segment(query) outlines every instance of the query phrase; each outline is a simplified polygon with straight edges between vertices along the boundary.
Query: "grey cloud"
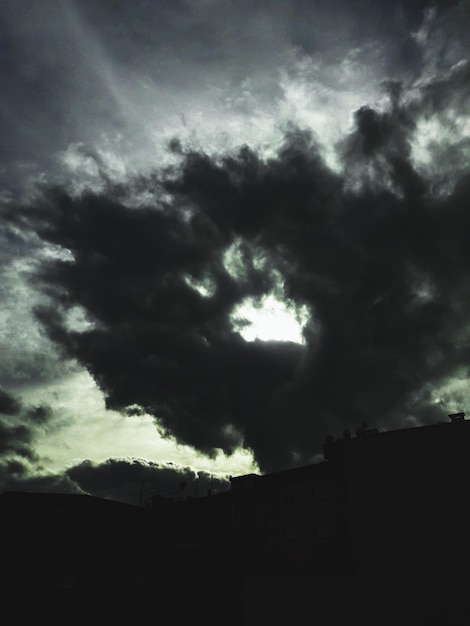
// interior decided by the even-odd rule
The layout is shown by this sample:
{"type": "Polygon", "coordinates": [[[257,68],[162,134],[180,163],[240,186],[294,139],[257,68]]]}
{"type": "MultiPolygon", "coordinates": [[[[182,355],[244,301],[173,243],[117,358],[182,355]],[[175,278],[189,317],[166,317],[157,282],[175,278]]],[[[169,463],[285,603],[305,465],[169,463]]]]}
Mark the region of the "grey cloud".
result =
{"type": "Polygon", "coordinates": [[[52,416],[48,406],[26,406],[17,398],[5,390],[0,388],[0,487],[5,489],[11,480],[26,476],[35,468],[39,467],[39,459],[35,449],[35,438],[39,428],[47,424],[52,416]]]}
{"type": "Polygon", "coordinates": [[[32,457],[33,453],[31,449],[32,437],[31,432],[25,425],[11,426],[0,424],[0,455],[13,454],[23,457],[32,457]]]}
{"type": "Polygon", "coordinates": [[[0,388],[0,414],[13,415],[17,414],[20,410],[20,405],[19,401],[6,391],[0,388]]]}
{"type": "Polygon", "coordinates": [[[112,499],[136,505],[140,503],[144,504],[150,502],[153,496],[162,496],[177,499],[183,497],[195,497],[207,495],[208,489],[214,492],[227,490],[229,486],[228,480],[213,476],[205,472],[196,472],[190,468],[167,464],[147,462],[137,459],[109,459],[103,463],[93,463],[87,460],[67,470],[66,476],[85,492],[95,496],[112,499]]]}
{"type": "MultiPolygon", "coordinates": [[[[423,174],[414,160],[412,146],[416,126],[432,114],[443,114],[466,101],[468,65],[463,63],[415,85],[413,99],[399,71],[386,76],[391,103],[380,110],[367,102],[355,112],[352,131],[337,146],[342,159],[342,173],[330,171],[312,132],[291,126],[274,156],[268,158],[250,146],[212,156],[175,138],[171,147],[180,160],[172,169],[158,168],[121,188],[103,179],[102,191],[73,193],[61,186],[45,185],[34,202],[9,207],[9,219],[23,232],[36,234],[45,242],[69,251],[70,259],[48,257],[34,277],[46,296],[36,309],[37,320],[68,359],[75,359],[90,371],[107,398],[107,407],[125,411],[136,405],[154,416],[161,431],[212,456],[220,448],[229,454],[241,445],[252,450],[263,471],[311,461],[326,434],[356,427],[363,419],[389,429],[410,420],[434,420],[436,413],[430,388],[443,384],[466,367],[468,359],[466,312],[470,296],[466,281],[470,260],[467,246],[469,182],[465,168],[455,170],[454,136],[438,166],[452,170],[456,184],[445,194],[435,194],[435,177],[423,174]],[[287,297],[309,309],[312,317],[305,331],[305,346],[281,342],[245,342],[233,329],[229,317],[234,306],[248,296],[263,296],[275,286],[275,272],[282,277],[287,297]],[[222,255],[237,242],[246,258],[244,274],[237,277],[226,270],[222,255]],[[84,309],[92,327],[76,329],[67,322],[70,309],[84,309]],[[131,207],[128,199],[132,188],[149,191],[147,202],[131,207]],[[190,283],[210,283],[214,290],[205,298],[190,283]],[[255,255],[265,258],[261,267],[252,260],[255,255]]],[[[215,34],[212,29],[235,4],[221,3],[220,13],[201,26],[201,42],[185,44],[185,29],[199,24],[201,4],[161,4],[160,25],[169,23],[176,30],[182,56],[200,53],[215,34]]],[[[129,8],[117,2],[111,23],[103,19],[112,6],[77,2],[77,13],[85,23],[93,13],[101,39],[116,44],[129,8]]],[[[411,9],[400,3],[393,11],[400,32],[419,25],[426,3],[414,2],[411,9]]],[[[135,18],[122,50],[137,49],[139,35],[152,47],[152,34],[135,18]]],[[[426,63],[415,40],[413,79],[426,63]]],[[[379,27],[370,24],[370,39],[386,27],[382,20],[379,27]]],[[[260,8],[258,28],[269,30],[260,8]]],[[[237,44],[238,28],[233,24],[231,45],[237,44]]],[[[359,5],[377,15],[370,2],[359,5]]],[[[282,30],[282,43],[293,39],[282,30]]],[[[276,10],[285,11],[286,5],[276,2],[276,10]]],[[[393,63],[393,53],[383,67],[393,63]]]]}
{"type": "Polygon", "coordinates": [[[425,18],[421,26],[413,33],[422,49],[423,62],[427,73],[431,75],[442,71],[468,57],[469,45],[466,29],[470,15],[470,3],[466,0],[462,0],[449,3],[428,3],[425,18]],[[436,12],[436,8],[441,8],[446,10],[436,12]]]}
{"type": "Polygon", "coordinates": [[[43,493],[61,493],[82,494],[87,492],[80,489],[78,485],[65,474],[43,474],[39,469],[33,474],[30,467],[22,464],[18,461],[9,461],[5,463],[0,462],[0,471],[3,475],[2,486],[2,491],[13,491],[43,493]]]}
{"type": "Polygon", "coordinates": [[[199,151],[182,151],[180,167],[155,173],[172,202],[130,210],[123,202],[120,190],[108,185],[108,191],[74,198],[61,189],[47,190],[43,203],[25,211],[25,222],[44,239],[71,251],[74,260],[46,264],[40,277],[55,307],[37,313],[50,336],[90,370],[107,397],[108,407],[123,410],[135,403],[154,415],[162,431],[211,455],[219,447],[229,454],[240,444],[252,450],[262,469],[273,469],[312,459],[327,431],[358,425],[364,418],[389,428],[404,423],[414,411],[425,417],[428,385],[438,385],[466,364],[469,349],[456,340],[468,328],[464,312],[468,302],[465,278],[470,259],[466,246],[468,181],[464,176],[450,196],[436,199],[411,160],[411,138],[420,115],[424,114],[427,96],[422,96],[422,106],[403,104],[394,96],[388,110],[379,112],[367,107],[356,111],[355,127],[343,146],[344,174],[330,172],[311,133],[292,127],[275,157],[264,159],[249,147],[213,158],[199,151]],[[233,306],[247,296],[267,293],[273,285],[273,269],[282,276],[287,294],[295,303],[307,305],[312,315],[304,346],[280,342],[245,342],[232,329],[229,317],[233,306]],[[236,280],[222,264],[223,253],[236,241],[242,241],[246,251],[259,252],[268,262],[236,280]],[[73,332],[63,323],[68,306],[81,305],[97,323],[91,331],[73,332]],[[210,297],[203,297],[186,282],[187,275],[196,281],[209,277],[215,289],[210,297]],[[353,171],[367,174],[374,184],[348,188],[348,175],[353,171]]]}
{"type": "Polygon", "coordinates": [[[43,330],[37,325],[33,311],[43,300],[31,279],[42,262],[43,244],[25,233],[19,232],[6,215],[11,204],[7,203],[0,209],[3,221],[0,231],[0,297],[2,305],[0,312],[1,343],[0,378],[4,386],[12,391],[22,384],[35,384],[42,381],[53,379],[67,371],[73,371],[75,365],[66,360],[47,337],[43,330]]]}
{"type": "Polygon", "coordinates": [[[106,94],[93,78],[93,72],[83,64],[79,48],[74,40],[66,3],[51,2],[39,3],[26,0],[20,4],[8,0],[0,5],[0,31],[3,45],[3,63],[0,71],[5,95],[0,106],[0,124],[5,138],[0,149],[0,161],[3,167],[2,184],[9,189],[18,190],[25,176],[39,175],[43,169],[50,170],[54,168],[55,153],[75,139],[74,130],[80,124],[84,131],[83,121],[91,100],[96,107],[99,92],[102,114],[106,111],[106,94]],[[79,95],[84,91],[94,95],[88,100],[79,95]]]}
{"type": "MultiPolygon", "coordinates": [[[[177,118],[210,110],[222,120],[228,109],[243,109],[247,101],[263,110],[283,94],[278,73],[287,67],[297,52],[317,60],[321,57],[326,66],[323,81],[351,51],[375,43],[381,47],[383,59],[376,59],[384,71],[398,78],[417,74],[421,65],[421,53],[410,33],[419,26],[429,2],[373,2],[369,0],[322,2],[287,1],[251,2],[246,1],[186,2],[94,2],[90,0],[71,0],[44,2],[4,0],[0,7],[0,34],[4,42],[1,75],[5,87],[0,109],[0,127],[4,140],[0,149],[1,180],[6,188],[21,189],[26,177],[58,174],[57,154],[66,150],[72,143],[83,142],[89,145],[110,142],[114,148],[129,153],[131,162],[156,151],[151,139],[154,130],[164,132],[177,118]]],[[[452,30],[462,31],[459,9],[439,37],[448,41],[452,30]]],[[[455,2],[433,2],[439,7],[449,9],[455,2]]]]}
{"type": "Polygon", "coordinates": [[[210,492],[217,493],[228,490],[230,484],[228,478],[215,475],[170,463],[158,463],[136,459],[111,458],[101,463],[96,463],[86,460],[57,474],[46,474],[38,470],[32,475],[31,468],[18,460],[0,461],[0,470],[3,476],[2,485],[3,490],[55,493],[68,493],[85,494],[135,505],[146,505],[151,503],[153,497],[158,496],[175,499],[205,496],[210,492]]]}

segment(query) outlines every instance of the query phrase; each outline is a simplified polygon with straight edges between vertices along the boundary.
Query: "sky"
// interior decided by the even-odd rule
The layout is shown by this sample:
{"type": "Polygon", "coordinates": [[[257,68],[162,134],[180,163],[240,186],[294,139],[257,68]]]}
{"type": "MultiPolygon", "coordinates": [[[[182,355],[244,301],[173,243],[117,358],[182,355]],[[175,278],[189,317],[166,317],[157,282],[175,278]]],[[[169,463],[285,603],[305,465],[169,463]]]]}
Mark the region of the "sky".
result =
{"type": "Polygon", "coordinates": [[[0,489],[84,493],[138,504],[155,494],[177,497],[228,489],[230,476],[277,471],[322,460],[322,441],[362,425],[387,430],[445,421],[450,413],[466,410],[469,395],[470,305],[470,112],[470,1],[382,0],[133,0],[3,0],[0,4],[0,85],[0,489]]]}

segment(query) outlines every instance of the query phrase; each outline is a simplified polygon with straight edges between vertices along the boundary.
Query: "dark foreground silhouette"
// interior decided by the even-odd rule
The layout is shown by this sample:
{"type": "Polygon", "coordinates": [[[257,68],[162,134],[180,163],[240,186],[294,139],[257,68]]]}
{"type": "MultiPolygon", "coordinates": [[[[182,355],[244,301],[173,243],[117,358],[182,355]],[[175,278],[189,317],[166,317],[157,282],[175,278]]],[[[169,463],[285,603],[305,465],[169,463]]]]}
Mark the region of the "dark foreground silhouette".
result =
{"type": "Polygon", "coordinates": [[[156,496],[150,506],[138,507],[84,495],[6,492],[0,496],[2,527],[2,569],[5,574],[3,611],[13,623],[28,624],[41,619],[47,624],[124,623],[146,620],[156,623],[187,624],[200,619],[206,624],[282,625],[343,623],[412,624],[459,624],[466,611],[470,549],[470,423],[459,413],[446,422],[426,427],[380,433],[365,426],[335,441],[331,436],[325,441],[323,462],[263,476],[250,475],[233,478],[230,492],[176,500],[156,496]]]}

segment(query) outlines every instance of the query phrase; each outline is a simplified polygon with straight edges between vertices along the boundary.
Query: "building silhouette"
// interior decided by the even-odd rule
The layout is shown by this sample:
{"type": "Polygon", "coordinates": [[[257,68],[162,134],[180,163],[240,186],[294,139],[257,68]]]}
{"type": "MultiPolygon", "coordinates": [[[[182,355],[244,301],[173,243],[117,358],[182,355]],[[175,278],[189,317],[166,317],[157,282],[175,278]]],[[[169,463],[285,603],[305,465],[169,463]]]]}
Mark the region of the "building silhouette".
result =
{"type": "Polygon", "coordinates": [[[4,531],[10,540],[2,555],[11,588],[38,593],[58,609],[56,623],[82,623],[87,611],[100,610],[105,618],[116,620],[144,615],[151,605],[155,616],[170,611],[172,623],[183,624],[199,616],[208,624],[328,624],[354,620],[377,624],[459,624],[466,611],[467,565],[470,556],[470,424],[460,412],[446,422],[415,428],[381,432],[363,425],[353,435],[347,430],[340,439],[326,438],[323,462],[265,475],[251,474],[232,478],[229,492],[173,500],[156,495],[148,507],[136,507],[82,495],[3,493],[0,500],[4,531]]]}

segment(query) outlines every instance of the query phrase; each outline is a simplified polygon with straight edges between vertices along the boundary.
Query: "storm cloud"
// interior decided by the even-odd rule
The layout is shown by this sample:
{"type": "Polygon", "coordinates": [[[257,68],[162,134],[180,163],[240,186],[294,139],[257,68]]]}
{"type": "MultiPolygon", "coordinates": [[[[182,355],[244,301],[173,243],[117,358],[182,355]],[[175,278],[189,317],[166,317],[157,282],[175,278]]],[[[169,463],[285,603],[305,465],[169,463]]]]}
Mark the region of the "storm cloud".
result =
{"type": "MultiPolygon", "coordinates": [[[[23,194],[10,193],[2,205],[2,272],[9,326],[23,330],[7,337],[0,375],[14,386],[60,376],[60,372],[86,368],[104,394],[107,408],[129,415],[151,415],[160,434],[210,457],[249,449],[263,473],[318,459],[326,435],[340,436],[346,428],[354,431],[363,421],[382,429],[435,422],[464,407],[469,357],[469,153],[469,2],[293,2],[249,2],[213,1],[162,2],[150,12],[148,3],[95,3],[83,0],[51,5],[49,18],[31,2],[28,20],[18,23],[11,1],[0,9],[7,48],[5,79],[17,78],[2,125],[18,100],[23,121],[2,147],[3,176],[14,181],[37,160],[48,174],[21,182],[23,194]],[[250,322],[240,318],[239,306],[249,301],[260,308],[268,295],[284,302],[303,323],[303,342],[247,340],[240,331],[250,322]],[[44,51],[26,71],[27,42],[44,51]],[[35,101],[41,111],[41,132],[29,104],[35,101]],[[58,162],[66,169],[52,176],[58,162]]],[[[106,474],[101,494],[117,494],[109,472],[145,474],[142,463],[76,464],[66,477],[85,490],[106,474]]],[[[4,445],[19,458],[34,448],[31,426],[9,419],[2,428],[4,445]]]]}
{"type": "Polygon", "coordinates": [[[323,438],[366,421],[385,428],[442,417],[442,409],[432,391],[466,370],[468,359],[468,287],[469,177],[460,171],[452,190],[436,193],[436,180],[420,170],[413,158],[413,137],[419,123],[428,115],[447,111],[446,81],[453,80],[452,103],[468,92],[468,63],[462,63],[444,80],[436,80],[400,102],[400,84],[387,85],[391,104],[381,111],[366,106],[356,110],[354,128],[337,146],[343,169],[335,172],[328,167],[313,133],[292,125],[274,157],[265,157],[250,147],[213,155],[184,148],[175,140],[180,162],[123,186],[106,183],[103,191],[74,194],[61,187],[44,188],[42,198],[15,215],[20,224],[70,255],[44,263],[38,276],[53,304],[36,312],[50,337],[90,371],[105,394],[109,408],[153,414],[160,430],[210,456],[220,448],[229,454],[241,445],[251,450],[264,471],[306,462],[319,452],[323,438]],[[304,344],[281,341],[246,341],[235,331],[231,315],[236,304],[248,297],[258,299],[275,290],[290,302],[307,308],[311,316],[304,329],[304,344]],[[151,202],[132,204],[132,193],[136,188],[149,191],[151,202]],[[75,329],[69,317],[78,309],[88,324],[75,329]]]}

